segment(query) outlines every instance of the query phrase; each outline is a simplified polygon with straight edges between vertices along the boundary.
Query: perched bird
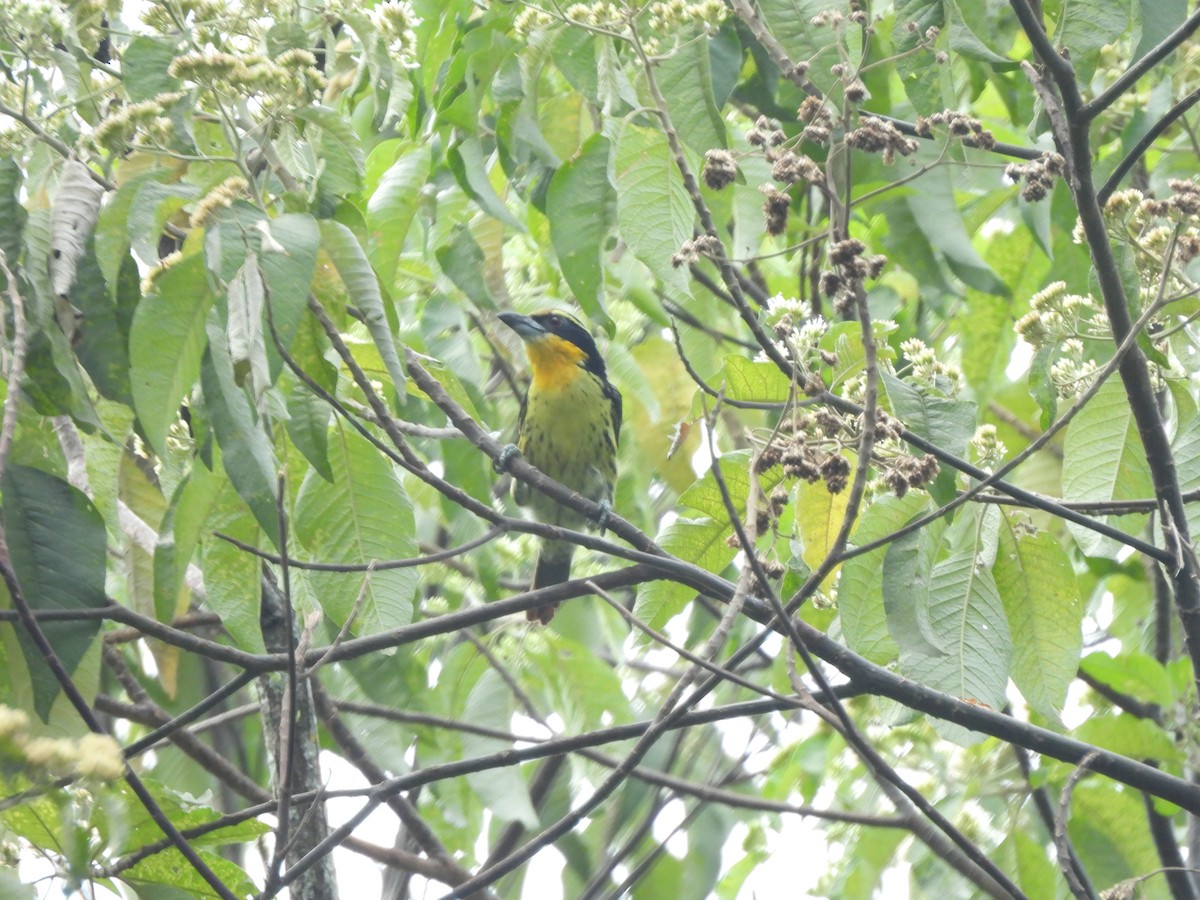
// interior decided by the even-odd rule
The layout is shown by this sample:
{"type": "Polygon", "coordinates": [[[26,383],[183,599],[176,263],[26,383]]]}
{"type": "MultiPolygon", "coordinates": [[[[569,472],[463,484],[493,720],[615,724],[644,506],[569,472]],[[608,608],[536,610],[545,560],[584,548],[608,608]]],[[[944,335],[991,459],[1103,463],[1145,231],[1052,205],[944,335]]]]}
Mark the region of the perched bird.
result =
{"type": "MultiPolygon", "coordinates": [[[[622,394],[607,381],[605,365],[590,334],[576,319],[558,311],[543,311],[530,316],[507,312],[499,318],[522,338],[533,377],[521,408],[516,449],[530,463],[550,477],[606,508],[611,502],[616,476],[616,459],[622,416],[622,394]]],[[[539,522],[576,530],[586,523],[583,516],[518,480],[512,489],[515,502],[529,508],[539,522]]],[[[568,581],[575,544],[546,539],[540,549],[531,590],[568,581]]],[[[557,603],[527,610],[527,619],[545,624],[553,618],[557,603]]]]}

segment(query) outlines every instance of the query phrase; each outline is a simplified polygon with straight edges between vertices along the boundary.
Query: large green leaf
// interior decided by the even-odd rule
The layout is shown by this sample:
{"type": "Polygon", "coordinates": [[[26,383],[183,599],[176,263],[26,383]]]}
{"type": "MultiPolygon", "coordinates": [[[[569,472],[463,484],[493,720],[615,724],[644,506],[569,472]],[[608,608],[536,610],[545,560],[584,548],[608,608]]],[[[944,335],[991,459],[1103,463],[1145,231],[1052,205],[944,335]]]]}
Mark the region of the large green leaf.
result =
{"type": "Polygon", "coordinates": [[[23,177],[22,170],[14,160],[6,158],[0,160],[0,250],[5,254],[9,268],[13,268],[19,260],[22,242],[22,230],[28,214],[20,202],[20,194],[23,177]]]}
{"type": "Polygon", "coordinates": [[[109,289],[95,255],[93,241],[89,240],[78,263],[77,275],[69,294],[70,303],[82,314],[75,353],[99,392],[107,398],[132,405],[129,354],[129,312],[136,301],[138,287],[137,268],[131,257],[126,256],[118,274],[121,284],[109,289]]]}
{"type": "Polygon", "coordinates": [[[621,132],[614,161],[614,177],[617,194],[617,218],[620,234],[637,256],[662,283],[670,294],[677,298],[686,298],[690,291],[685,270],[672,265],[672,257],[693,234],[694,210],[680,173],[671,154],[665,137],[660,132],[627,124],[621,132]]]}
{"type": "MultiPolygon", "coordinates": [[[[528,827],[536,826],[539,820],[530,799],[528,787],[518,767],[500,767],[467,775],[468,784],[480,795],[486,805],[501,821],[521,823],[528,827]]],[[[495,670],[489,669],[483,672],[468,696],[463,719],[481,726],[504,731],[511,728],[513,709],[512,691],[495,670]]],[[[512,741],[470,733],[463,733],[463,754],[465,758],[487,755],[512,749],[512,741]]]]}
{"type": "MultiPolygon", "coordinates": [[[[884,559],[889,548],[885,546],[853,558],[842,564],[838,588],[838,606],[843,634],[847,644],[853,651],[879,664],[890,662],[900,652],[888,629],[884,603],[884,559]]],[[[904,498],[882,497],[870,505],[860,519],[851,539],[851,545],[863,546],[894,533],[928,505],[928,496],[920,492],[909,492],[904,498]]]]}
{"type": "MultiPolygon", "coordinates": [[[[276,330],[285,348],[290,348],[306,309],[317,258],[320,236],[317,220],[308,214],[288,213],[266,221],[260,226],[265,235],[258,260],[276,330]]],[[[281,363],[273,341],[268,341],[267,348],[273,378],[277,377],[281,363]]]]}
{"type": "MultiPolygon", "coordinates": [[[[65,481],[40,470],[10,463],[5,470],[3,482],[3,519],[11,562],[26,602],[37,611],[95,609],[105,606],[106,536],[103,519],[85,495],[65,481]]],[[[68,622],[45,621],[40,625],[67,673],[74,672],[100,629],[100,620],[68,622]]],[[[19,627],[18,636],[34,689],[34,707],[44,721],[61,687],[26,631],[19,627]]]]}
{"type": "MultiPolygon", "coordinates": [[[[731,531],[723,510],[720,519],[678,519],[663,529],[656,540],[665,551],[712,572],[721,572],[733,559],[735,552],[724,540],[731,531]]],[[[640,584],[634,611],[638,618],[653,628],[660,629],[686,606],[696,593],[694,589],[665,579],[640,584]]]]}
{"type": "Polygon", "coordinates": [[[691,149],[702,154],[710,149],[725,147],[726,141],[724,122],[716,105],[713,90],[709,43],[705,40],[692,40],[683,44],[657,67],[656,74],[673,124],[684,141],[691,149]]]}
{"type": "Polygon", "coordinates": [[[152,448],[162,456],[166,453],[166,436],[169,426],[176,421],[181,401],[191,390],[199,375],[201,358],[206,344],[205,323],[215,298],[209,286],[200,256],[189,256],[156,278],[152,292],[144,297],[135,312],[130,330],[130,375],[133,400],[144,433],[152,448]]]}
{"type": "Polygon", "coordinates": [[[916,184],[917,189],[906,194],[905,198],[918,227],[935,249],[942,254],[953,273],[971,288],[993,294],[1007,297],[1011,290],[992,270],[975,249],[963,221],[960,204],[956,199],[948,168],[942,167],[922,177],[916,184]]]}
{"type": "MultiPolygon", "coordinates": [[[[1004,706],[1013,646],[1004,607],[991,570],[996,553],[1000,514],[995,506],[961,514],[953,527],[951,555],[934,565],[930,578],[928,618],[932,641],[940,653],[904,653],[901,658],[901,668],[908,677],[961,699],[982,704],[997,710],[1004,706]]],[[[938,727],[942,735],[961,742],[971,738],[962,728],[943,723],[938,727]]]]}
{"type": "Polygon", "coordinates": [[[428,177],[431,154],[428,144],[405,145],[392,164],[383,175],[367,202],[366,219],[369,232],[368,256],[381,281],[390,291],[394,282],[398,261],[420,201],[420,193],[428,177]]]}
{"type": "MultiPolygon", "coordinates": [[[[379,451],[351,430],[336,426],[330,433],[329,458],[333,474],[332,484],[310,470],[303,481],[295,502],[295,533],[313,560],[329,563],[366,565],[371,562],[408,558],[416,553],[413,505],[389,462],[379,451]]],[[[353,629],[359,636],[378,633],[410,623],[413,613],[413,595],[418,582],[416,569],[405,568],[364,572],[312,574],[312,584],[322,608],[337,624],[345,623],[358,603],[353,629]]]]}
{"type": "Polygon", "coordinates": [[[1068,52],[1077,77],[1083,85],[1088,83],[1097,66],[1102,48],[1112,43],[1126,31],[1130,22],[1130,0],[1090,0],[1086,3],[1072,2],[1063,4],[1063,12],[1054,35],[1055,45],[1068,52]]]}
{"type": "Polygon", "coordinates": [[[395,339],[389,326],[377,277],[353,233],[344,224],[324,219],[320,224],[321,244],[338,271],[354,305],[360,310],[397,393],[404,394],[406,378],[397,353],[395,339]]]}
{"type": "MultiPolygon", "coordinates": [[[[1115,378],[1107,381],[1068,426],[1063,447],[1063,494],[1065,499],[1076,502],[1101,502],[1150,498],[1154,496],[1149,470],[1128,399],[1119,381],[1115,378]]],[[[1084,554],[1092,556],[1106,555],[1117,551],[1117,542],[1073,523],[1067,524],[1084,554]]],[[[1140,533],[1146,520],[1144,513],[1111,519],[1110,523],[1132,534],[1140,533]]],[[[1109,521],[1111,517],[1102,517],[1101,521],[1109,521]]]]}
{"type": "Polygon", "coordinates": [[[546,213],[550,223],[551,240],[563,275],[580,305],[589,318],[602,323],[608,319],[603,300],[604,271],[601,258],[603,243],[615,217],[615,194],[608,176],[611,142],[601,134],[595,134],[585,142],[578,156],[562,164],[552,179],[547,196],[546,213]]]}
{"type": "Polygon", "coordinates": [[[1001,518],[999,550],[993,572],[1013,636],[1012,679],[1031,707],[1051,721],[1056,720],[1066,699],[1067,691],[1077,672],[1082,648],[1082,620],[1084,606],[1069,558],[1057,538],[1046,532],[1034,532],[1014,514],[1008,513],[1001,518]]]}
{"type": "Polygon", "coordinates": [[[121,52],[121,64],[123,81],[130,100],[136,102],[147,100],[159,94],[178,90],[182,82],[169,74],[168,69],[178,52],[178,42],[170,38],[137,34],[121,52]]]}
{"type": "Polygon", "coordinates": [[[278,548],[280,544],[277,473],[279,466],[265,428],[247,393],[237,382],[225,332],[214,315],[207,324],[209,346],[200,370],[205,403],[230,481],[248,506],[262,529],[278,548]]]}
{"type": "Polygon", "coordinates": [[[335,110],[323,106],[315,105],[296,109],[294,115],[320,129],[316,142],[324,165],[320,180],[323,188],[333,194],[340,196],[352,194],[361,188],[364,170],[365,156],[360,138],[347,119],[335,110]]]}

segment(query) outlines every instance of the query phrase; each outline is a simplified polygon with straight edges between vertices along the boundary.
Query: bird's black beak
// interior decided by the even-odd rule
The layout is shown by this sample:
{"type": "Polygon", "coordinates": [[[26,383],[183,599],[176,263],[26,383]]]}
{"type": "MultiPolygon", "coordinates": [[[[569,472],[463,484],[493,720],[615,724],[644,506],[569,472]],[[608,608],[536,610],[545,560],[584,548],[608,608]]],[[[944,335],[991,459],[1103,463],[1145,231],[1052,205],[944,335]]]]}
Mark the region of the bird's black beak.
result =
{"type": "Polygon", "coordinates": [[[532,317],[512,312],[504,312],[499,314],[500,320],[513,330],[524,340],[532,340],[544,336],[548,331],[532,317]]]}

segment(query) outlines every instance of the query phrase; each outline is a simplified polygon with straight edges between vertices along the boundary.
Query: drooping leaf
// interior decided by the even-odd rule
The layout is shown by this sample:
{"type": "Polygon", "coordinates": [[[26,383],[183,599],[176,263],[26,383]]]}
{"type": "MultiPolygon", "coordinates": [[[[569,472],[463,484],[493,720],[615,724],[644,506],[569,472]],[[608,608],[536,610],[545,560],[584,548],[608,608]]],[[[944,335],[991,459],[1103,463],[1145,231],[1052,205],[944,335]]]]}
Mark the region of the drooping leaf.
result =
{"type": "MultiPolygon", "coordinates": [[[[329,459],[333,474],[332,484],[312,471],[305,477],[295,501],[295,534],[315,561],[361,565],[411,557],[416,551],[412,503],[388,461],[364,439],[344,427],[336,427],[330,432],[329,459]]],[[[413,613],[413,595],[418,581],[415,569],[404,568],[343,573],[312,573],[312,584],[322,608],[339,626],[354,615],[353,633],[360,635],[375,634],[411,622],[413,613]]]]}
{"type": "Polygon", "coordinates": [[[615,194],[608,176],[611,142],[601,134],[595,134],[585,142],[578,156],[562,164],[552,179],[547,197],[546,212],[550,222],[551,239],[563,275],[584,312],[592,319],[604,324],[607,319],[603,299],[604,272],[601,257],[604,240],[615,217],[615,194]]]}
{"type": "MultiPolygon", "coordinates": [[[[1128,398],[1116,378],[1108,380],[1068,425],[1063,448],[1063,495],[1066,500],[1078,502],[1103,502],[1149,498],[1154,494],[1148,467],[1128,398]]],[[[1068,528],[1085,554],[1095,556],[1116,551],[1116,541],[1073,523],[1068,523],[1068,528]]],[[[1145,520],[1144,513],[1116,518],[1104,517],[1100,519],[1135,535],[1141,531],[1145,520]]]]}
{"type": "Polygon", "coordinates": [[[1011,513],[1001,519],[1000,544],[994,569],[996,582],[1013,636],[1012,679],[1030,705],[1049,720],[1054,721],[1063,707],[1069,686],[1076,677],[1082,645],[1082,618],[1084,609],[1075,575],[1066,552],[1054,536],[1046,532],[1033,533],[1011,513]]]}
{"type": "Polygon", "coordinates": [[[394,162],[383,175],[367,202],[366,219],[369,232],[369,258],[382,283],[390,289],[394,283],[397,264],[420,200],[420,192],[429,174],[430,152],[427,144],[413,146],[405,145],[399,152],[394,162]]]}
{"type": "Polygon", "coordinates": [[[205,323],[215,298],[209,287],[200,256],[189,256],[156,278],[153,289],[137,306],[130,329],[130,377],[134,406],[147,439],[156,452],[165,455],[167,429],[177,420],[180,403],[196,383],[206,342],[205,323]]]}
{"type": "MultiPolygon", "coordinates": [[[[889,548],[884,546],[843,562],[838,587],[838,609],[847,645],[855,652],[877,663],[883,664],[895,658],[900,650],[889,633],[884,604],[884,560],[889,548]]],[[[904,498],[884,497],[871,504],[858,522],[851,539],[851,545],[863,546],[894,533],[928,505],[928,497],[920,492],[909,492],[904,498]]]]}
{"type": "Polygon", "coordinates": [[[384,308],[378,280],[354,234],[342,223],[325,220],[320,223],[321,245],[338,270],[352,301],[361,311],[397,393],[403,394],[407,379],[401,366],[394,339],[384,308]]]}
{"type": "Polygon", "coordinates": [[[245,389],[238,385],[224,330],[213,315],[206,324],[209,344],[200,370],[205,403],[230,481],[250,509],[259,525],[278,548],[280,541],[277,471],[279,467],[264,425],[245,389]]]}
{"type": "Polygon", "coordinates": [[[657,132],[627,124],[618,140],[614,164],[614,178],[617,195],[617,218],[620,234],[638,257],[674,297],[687,297],[690,292],[685,270],[673,266],[671,260],[682,244],[692,237],[694,210],[664,136],[657,132]]]}
{"type": "MultiPolygon", "coordinates": [[[[84,610],[105,607],[106,535],[103,519],[85,495],[65,481],[40,470],[11,463],[5,468],[3,484],[3,520],[12,564],[24,598],[33,610],[84,610]]],[[[77,621],[46,621],[39,623],[66,673],[74,672],[100,629],[100,619],[77,621]]],[[[45,721],[62,688],[24,627],[18,629],[18,638],[33,686],[35,711],[45,721]]]]}

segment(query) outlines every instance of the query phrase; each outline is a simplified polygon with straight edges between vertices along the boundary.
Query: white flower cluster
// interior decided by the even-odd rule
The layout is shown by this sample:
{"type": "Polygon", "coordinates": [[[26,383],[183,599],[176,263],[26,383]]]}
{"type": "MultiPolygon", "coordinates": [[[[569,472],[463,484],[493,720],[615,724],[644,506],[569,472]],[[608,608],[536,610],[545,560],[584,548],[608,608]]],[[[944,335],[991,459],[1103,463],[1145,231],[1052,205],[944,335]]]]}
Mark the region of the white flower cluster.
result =
{"type": "Polygon", "coordinates": [[[1104,339],[1112,337],[1107,316],[1090,295],[1068,294],[1065,282],[1059,281],[1049,285],[1030,299],[1031,311],[1016,322],[1016,332],[1027,342],[1036,348],[1051,345],[1060,345],[1069,338],[1078,337],[1104,339]]]}
{"type": "Polygon", "coordinates": [[[417,39],[415,31],[422,21],[415,13],[411,3],[406,0],[386,0],[369,11],[372,21],[387,41],[390,54],[407,65],[412,66],[416,64],[416,55],[417,39]]]}
{"type": "Polygon", "coordinates": [[[77,739],[66,738],[32,737],[28,736],[29,720],[25,711],[0,705],[0,750],[8,760],[18,761],[39,775],[59,776],[70,775],[101,781],[115,781],[123,775],[125,766],[120,745],[111,736],[93,733],[87,734],[77,739]]]}
{"type": "Polygon", "coordinates": [[[1050,380],[1060,398],[1068,398],[1078,395],[1090,385],[1098,369],[1097,363],[1093,360],[1084,358],[1084,345],[1078,338],[1071,338],[1063,342],[1060,350],[1061,356],[1050,366],[1049,373],[1050,380]]]}
{"type": "Polygon", "coordinates": [[[1007,446],[999,439],[995,425],[989,424],[981,424],[977,429],[971,441],[971,445],[978,463],[984,466],[991,467],[1004,458],[1007,453],[1007,446]]]}
{"type": "Polygon", "coordinates": [[[949,397],[956,396],[963,388],[964,379],[961,369],[956,365],[940,360],[935,350],[927,346],[921,339],[915,337],[903,341],[899,347],[908,360],[910,368],[909,375],[911,381],[949,397]]]}

